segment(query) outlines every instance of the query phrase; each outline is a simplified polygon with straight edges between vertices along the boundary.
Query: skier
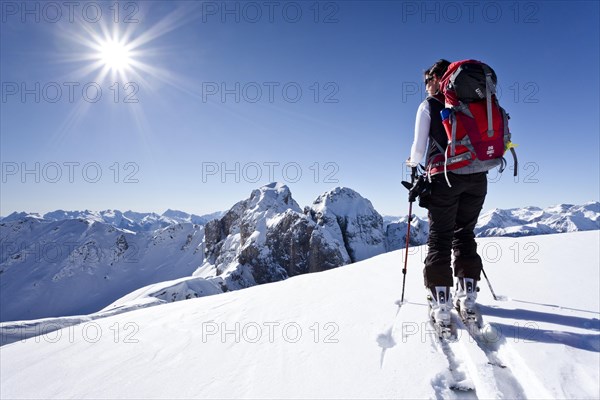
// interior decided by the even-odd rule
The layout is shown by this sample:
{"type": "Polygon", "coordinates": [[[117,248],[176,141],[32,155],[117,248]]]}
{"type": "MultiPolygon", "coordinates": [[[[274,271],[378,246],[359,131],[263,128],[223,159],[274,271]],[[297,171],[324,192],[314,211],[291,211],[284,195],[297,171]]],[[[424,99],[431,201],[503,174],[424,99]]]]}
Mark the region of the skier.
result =
{"type": "MultiPolygon", "coordinates": [[[[457,288],[454,298],[454,304],[463,319],[473,321],[477,318],[476,313],[477,280],[479,281],[482,268],[482,261],[476,250],[474,230],[487,193],[487,168],[480,168],[476,163],[441,174],[430,176],[430,187],[426,194],[421,194],[418,204],[428,210],[429,225],[428,251],[424,264],[424,281],[430,303],[430,317],[441,336],[450,336],[452,297],[449,289],[454,286],[451,265],[451,253],[454,253],[454,274],[458,279],[457,288]]],[[[440,92],[440,81],[450,64],[448,60],[440,59],[423,73],[428,96],[420,105],[417,110],[413,143],[410,156],[406,163],[410,167],[417,167],[425,155],[427,163],[431,163],[432,159],[444,153],[448,140],[440,113],[444,106],[444,96],[440,92]]]]}

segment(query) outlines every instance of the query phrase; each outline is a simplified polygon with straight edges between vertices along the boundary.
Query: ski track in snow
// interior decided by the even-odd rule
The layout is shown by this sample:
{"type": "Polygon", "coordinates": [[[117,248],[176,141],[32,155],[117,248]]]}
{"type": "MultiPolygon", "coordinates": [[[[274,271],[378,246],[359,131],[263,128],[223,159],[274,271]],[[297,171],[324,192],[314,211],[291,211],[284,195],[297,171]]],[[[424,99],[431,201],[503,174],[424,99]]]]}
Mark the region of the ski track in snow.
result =
{"type": "MultiPolygon", "coordinates": [[[[482,324],[482,331],[472,331],[456,314],[453,309],[452,317],[457,329],[457,338],[452,340],[441,340],[434,334],[429,335],[432,348],[444,355],[448,364],[430,379],[431,386],[435,393],[436,399],[519,399],[556,398],[544,386],[524,360],[511,346],[506,339],[493,324],[482,324]]],[[[400,305],[391,328],[378,336],[377,341],[382,350],[380,367],[383,368],[385,352],[395,346],[397,342],[394,338],[400,318],[401,307],[400,305]]],[[[564,377],[566,382],[575,375],[580,376],[588,390],[594,389],[594,383],[578,366],[574,366],[572,372],[564,377]]]]}
{"type": "Polygon", "coordinates": [[[518,399],[525,398],[525,392],[520,382],[505,362],[498,356],[498,349],[501,343],[507,344],[504,337],[498,334],[498,331],[494,329],[492,325],[483,325],[482,320],[482,331],[476,327],[465,324],[457,315],[456,319],[458,327],[463,333],[463,337],[460,343],[464,350],[470,354],[478,352],[476,346],[482,351],[488,364],[485,368],[493,373],[497,392],[500,393],[502,398],[507,398],[518,399]]]}
{"type": "Polygon", "coordinates": [[[506,370],[509,374],[503,378],[520,384],[521,388],[521,396],[517,398],[545,399],[557,397],[549,392],[540,381],[533,369],[529,367],[525,361],[511,345],[507,341],[505,337],[499,337],[497,344],[497,353],[501,356],[507,367],[506,370]]]}
{"type": "MultiPolygon", "coordinates": [[[[479,342],[474,339],[467,331],[465,326],[461,322],[455,321],[457,325],[457,338],[450,340],[441,340],[434,335],[431,338],[432,346],[443,353],[448,361],[447,369],[435,375],[431,381],[432,387],[436,393],[436,398],[454,398],[459,397],[465,399],[500,399],[504,398],[517,399],[526,398],[521,384],[508,368],[500,363],[498,357],[494,354],[494,350],[482,348],[479,342]]],[[[454,314],[452,319],[459,320],[454,314]]]]}
{"type": "Polygon", "coordinates": [[[458,322],[460,335],[458,341],[452,345],[457,347],[466,361],[466,365],[471,375],[475,377],[474,382],[479,397],[484,399],[499,398],[520,399],[525,398],[524,392],[519,381],[512,373],[508,367],[498,363],[498,358],[490,351],[480,346],[480,342],[471,336],[462,322],[458,322]]]}
{"type": "Polygon", "coordinates": [[[477,399],[474,383],[463,359],[454,352],[450,342],[445,340],[441,340],[433,335],[431,341],[432,347],[444,354],[448,363],[447,368],[435,375],[431,380],[431,385],[435,392],[437,399],[453,398],[460,393],[462,394],[461,398],[472,399],[477,399]]]}

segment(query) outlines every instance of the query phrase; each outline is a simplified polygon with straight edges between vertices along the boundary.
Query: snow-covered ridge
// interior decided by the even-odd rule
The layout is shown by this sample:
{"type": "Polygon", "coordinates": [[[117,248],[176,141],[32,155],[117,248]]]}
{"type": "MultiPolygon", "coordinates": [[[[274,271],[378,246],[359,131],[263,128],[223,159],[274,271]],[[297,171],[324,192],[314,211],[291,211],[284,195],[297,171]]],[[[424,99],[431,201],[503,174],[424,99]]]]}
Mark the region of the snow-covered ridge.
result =
{"type": "Polygon", "coordinates": [[[241,289],[263,283],[279,281],[303,273],[320,271],[349,263],[350,259],[342,241],[306,214],[293,199],[288,186],[272,183],[253,191],[248,199],[236,203],[221,219],[210,221],[205,228],[206,256],[204,262],[193,275],[200,277],[209,278],[221,277],[225,290],[241,289]]]}
{"type": "Polygon", "coordinates": [[[478,237],[503,236],[509,236],[513,237],[545,234],[595,230],[600,229],[600,202],[589,202],[582,205],[561,204],[543,209],[536,207],[528,207],[504,210],[498,209],[491,210],[480,216],[475,232],[478,237]]]}
{"type": "MultiPolygon", "coordinates": [[[[528,207],[509,209],[493,209],[480,215],[475,231],[477,237],[517,237],[594,230],[600,230],[600,202],[589,202],[582,205],[561,204],[545,208],[533,207],[528,207]]],[[[385,216],[388,245],[388,251],[399,249],[405,246],[405,239],[407,227],[407,218],[385,216]]],[[[411,232],[410,245],[416,245],[426,244],[429,226],[427,220],[414,216],[411,225],[411,232]]]]}
{"type": "Polygon", "coordinates": [[[169,209],[161,215],[154,213],[145,213],[141,212],[112,210],[94,211],[89,210],[79,211],[72,211],[56,210],[42,215],[38,213],[15,212],[3,218],[0,218],[0,222],[8,222],[27,218],[31,218],[49,221],[58,221],[70,219],[75,219],[84,220],[92,222],[102,222],[118,228],[136,232],[147,232],[156,230],[171,225],[179,223],[190,223],[200,225],[205,225],[208,221],[221,217],[224,212],[217,212],[201,216],[169,209]]]}
{"type": "Polygon", "coordinates": [[[85,314],[97,311],[119,298],[145,285],[189,276],[202,261],[204,254],[202,226],[189,223],[175,224],[149,232],[134,232],[102,222],[85,219],[66,219],[55,221],[27,217],[23,219],[0,222],[0,321],[19,320],[85,314]]]}
{"type": "MultiPolygon", "coordinates": [[[[561,204],[543,208],[532,206],[510,209],[493,209],[481,214],[476,229],[477,237],[504,236],[513,237],[592,230],[600,230],[600,202],[594,201],[581,205],[561,204]]],[[[0,217],[0,222],[6,222],[28,218],[49,221],[58,221],[66,219],[79,219],[106,223],[115,227],[136,232],[154,230],[178,223],[189,223],[204,225],[212,220],[221,218],[225,215],[224,211],[201,216],[169,209],[161,215],[154,213],[142,213],[131,211],[122,212],[118,210],[90,211],[70,211],[58,210],[44,214],[21,212],[15,212],[5,217],[0,217]]],[[[336,188],[319,196],[311,207],[317,212],[327,201],[327,197],[336,192],[347,197],[345,201],[336,201],[336,205],[328,204],[328,209],[334,214],[342,214],[350,216],[361,210],[369,210],[370,202],[349,188],[336,188]],[[352,192],[368,203],[360,204],[352,201],[357,196],[347,194],[352,192]]],[[[387,242],[392,244],[388,251],[397,249],[395,243],[406,234],[407,217],[387,216],[382,217],[387,242]],[[388,226],[392,226],[392,232],[388,232],[388,226]]],[[[414,233],[411,229],[411,245],[423,244],[428,232],[428,221],[413,215],[412,229],[418,228],[414,233]]]]}
{"type": "Polygon", "coordinates": [[[312,206],[302,210],[294,200],[288,186],[273,183],[252,191],[249,198],[235,204],[221,219],[210,221],[205,228],[205,243],[206,249],[204,262],[194,273],[194,278],[184,281],[185,285],[168,283],[146,287],[118,300],[106,309],[128,308],[156,303],[168,299],[172,301],[215,294],[213,289],[227,291],[245,288],[259,284],[279,281],[302,274],[327,270],[386,252],[385,236],[382,227],[382,219],[368,200],[349,188],[336,188],[319,196],[312,206]],[[212,289],[201,293],[196,287],[212,289]],[[159,292],[171,294],[160,297],[155,294],[159,292]]]}
{"type": "Polygon", "coordinates": [[[360,261],[385,252],[387,250],[385,234],[383,227],[383,218],[374,208],[371,202],[352,189],[340,187],[336,188],[320,196],[314,201],[309,211],[312,218],[319,224],[328,228],[338,241],[345,244],[348,254],[352,262],[360,261]]]}

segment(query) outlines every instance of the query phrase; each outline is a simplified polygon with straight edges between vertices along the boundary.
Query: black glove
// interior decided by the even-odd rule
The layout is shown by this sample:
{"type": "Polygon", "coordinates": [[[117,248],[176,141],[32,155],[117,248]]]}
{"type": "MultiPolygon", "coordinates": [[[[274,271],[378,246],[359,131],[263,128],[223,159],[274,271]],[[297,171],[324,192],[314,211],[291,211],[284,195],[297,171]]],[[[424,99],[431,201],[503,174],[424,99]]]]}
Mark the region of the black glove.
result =
{"type": "Polygon", "coordinates": [[[415,166],[412,171],[410,183],[406,181],[402,181],[403,186],[409,191],[409,202],[413,202],[418,198],[416,197],[427,195],[430,191],[430,187],[429,182],[424,174],[417,177],[417,169],[415,166]]]}

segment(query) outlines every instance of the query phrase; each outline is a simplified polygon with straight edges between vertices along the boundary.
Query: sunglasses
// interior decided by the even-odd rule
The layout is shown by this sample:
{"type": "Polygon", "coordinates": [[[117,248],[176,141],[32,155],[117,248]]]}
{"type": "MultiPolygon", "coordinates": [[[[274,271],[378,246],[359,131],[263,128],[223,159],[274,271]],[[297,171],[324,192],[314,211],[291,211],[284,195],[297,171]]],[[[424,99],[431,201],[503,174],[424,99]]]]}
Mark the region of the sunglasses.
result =
{"type": "Polygon", "coordinates": [[[432,76],[427,76],[424,81],[425,85],[426,85],[436,77],[432,76]]]}

